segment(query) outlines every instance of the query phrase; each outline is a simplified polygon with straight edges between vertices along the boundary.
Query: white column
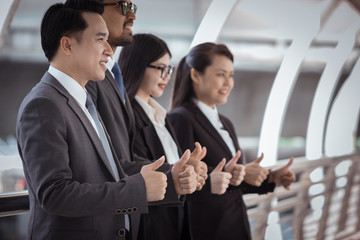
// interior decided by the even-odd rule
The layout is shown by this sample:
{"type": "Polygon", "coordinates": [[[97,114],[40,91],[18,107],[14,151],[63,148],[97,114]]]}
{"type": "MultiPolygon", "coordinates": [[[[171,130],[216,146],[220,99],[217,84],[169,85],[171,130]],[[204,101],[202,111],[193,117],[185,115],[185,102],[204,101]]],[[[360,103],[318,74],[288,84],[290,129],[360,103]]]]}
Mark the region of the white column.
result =
{"type": "Polygon", "coordinates": [[[355,43],[355,29],[350,29],[345,32],[334,50],[329,51],[326,58],[327,63],[320,79],[315,93],[309,119],[306,140],[306,159],[317,159],[322,156],[323,146],[323,139],[325,131],[327,113],[329,109],[331,98],[333,94],[345,63],[351,53],[355,43]]]}
{"type": "Polygon", "coordinates": [[[329,157],[353,153],[355,149],[354,143],[356,130],[358,125],[360,110],[360,59],[358,59],[351,73],[342,86],[333,104],[329,115],[327,128],[325,136],[325,155],[329,157]]]}
{"type": "Polygon", "coordinates": [[[215,42],[227,18],[235,4],[238,0],[213,0],[199,26],[191,44],[190,48],[201,43],[208,42],[215,42]]]}
{"type": "Polygon", "coordinates": [[[14,15],[20,0],[1,0],[0,5],[0,48],[1,48],[5,39],[6,34],[10,25],[12,19],[14,15]]]}

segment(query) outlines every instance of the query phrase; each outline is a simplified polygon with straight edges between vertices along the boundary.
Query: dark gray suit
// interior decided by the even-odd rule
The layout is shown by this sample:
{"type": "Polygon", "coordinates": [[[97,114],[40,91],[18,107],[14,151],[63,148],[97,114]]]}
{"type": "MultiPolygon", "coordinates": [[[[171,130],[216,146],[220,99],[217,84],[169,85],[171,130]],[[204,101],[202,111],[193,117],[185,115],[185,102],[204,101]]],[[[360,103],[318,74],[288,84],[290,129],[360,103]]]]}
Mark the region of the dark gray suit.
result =
{"type": "MultiPolygon", "coordinates": [[[[131,104],[125,91],[125,105],[118,87],[114,79],[109,71],[106,71],[106,75],[104,81],[96,82],[89,81],[86,86],[86,88],[92,97],[106,128],[108,131],[117,156],[126,174],[131,175],[140,172],[142,166],[152,163],[154,159],[148,159],[140,157],[133,152],[135,133],[135,120],[131,104]]],[[[157,170],[164,172],[167,176],[167,185],[165,199],[161,201],[153,202],[149,203],[149,205],[178,205],[183,203],[183,198],[179,199],[176,193],[171,173],[169,169],[169,164],[165,163],[157,170]]]]}
{"type": "Polygon", "coordinates": [[[22,158],[30,196],[30,218],[27,236],[28,239],[98,239],[102,240],[113,239],[125,239],[125,221],[124,214],[129,214],[131,221],[132,238],[136,240],[140,214],[147,212],[147,205],[145,184],[141,175],[137,174],[127,177],[118,161],[113,150],[113,153],[120,177],[120,181],[116,182],[111,172],[111,168],[100,140],[86,115],[76,101],[53,76],[46,72],[41,80],[24,99],[20,107],[17,122],[17,135],[19,151],[22,158]]]}

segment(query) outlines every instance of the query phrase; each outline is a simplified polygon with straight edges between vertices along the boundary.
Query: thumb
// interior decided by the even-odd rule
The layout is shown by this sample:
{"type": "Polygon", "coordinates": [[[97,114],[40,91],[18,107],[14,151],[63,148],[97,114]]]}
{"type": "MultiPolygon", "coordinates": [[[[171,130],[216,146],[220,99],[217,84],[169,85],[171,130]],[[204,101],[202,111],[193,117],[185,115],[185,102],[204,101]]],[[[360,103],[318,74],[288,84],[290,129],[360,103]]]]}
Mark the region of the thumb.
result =
{"type": "Polygon", "coordinates": [[[163,156],[161,157],[157,160],[154,162],[150,164],[146,165],[146,169],[150,171],[154,171],[156,170],[161,166],[162,166],[165,160],[165,157],[163,156]]]}
{"type": "Polygon", "coordinates": [[[226,160],[224,157],[222,160],[216,167],[212,172],[221,172],[226,162],[226,160]]]}
{"type": "Polygon", "coordinates": [[[201,160],[206,156],[207,152],[207,148],[204,146],[202,149],[201,154],[200,152],[199,160],[201,160]]]}
{"type": "Polygon", "coordinates": [[[287,164],[286,167],[285,165],[283,169],[285,170],[289,169],[289,168],[293,163],[294,159],[292,156],[291,158],[287,164]]]}
{"type": "Polygon", "coordinates": [[[238,161],[241,155],[241,153],[239,149],[236,153],[236,155],[229,161],[227,165],[230,166],[235,165],[238,161]]]}
{"type": "Polygon", "coordinates": [[[196,156],[200,154],[201,150],[201,146],[199,142],[195,142],[195,148],[191,154],[191,155],[195,155],[196,156]]]}
{"type": "Polygon", "coordinates": [[[253,161],[259,165],[262,160],[263,160],[264,156],[263,152],[262,154],[261,152],[260,158],[259,156],[256,160],[253,161]]]}
{"type": "Polygon", "coordinates": [[[182,156],[179,161],[174,164],[181,169],[183,169],[183,168],[188,160],[189,160],[190,156],[190,151],[191,150],[187,149],[182,156]]]}

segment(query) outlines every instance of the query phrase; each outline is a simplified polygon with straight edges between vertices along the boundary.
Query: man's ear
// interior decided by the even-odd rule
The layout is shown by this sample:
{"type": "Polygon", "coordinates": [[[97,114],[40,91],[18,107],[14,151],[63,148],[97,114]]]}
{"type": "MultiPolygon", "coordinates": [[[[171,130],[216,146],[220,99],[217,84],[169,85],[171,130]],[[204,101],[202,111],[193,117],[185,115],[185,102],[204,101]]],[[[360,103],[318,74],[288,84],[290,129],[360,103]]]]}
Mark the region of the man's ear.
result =
{"type": "Polygon", "coordinates": [[[198,84],[199,84],[200,78],[200,74],[196,69],[192,68],[190,72],[191,80],[192,78],[193,83],[198,84]]]}
{"type": "Polygon", "coordinates": [[[73,40],[66,36],[63,36],[60,41],[60,49],[64,54],[68,56],[72,54],[72,44],[73,40]]]}

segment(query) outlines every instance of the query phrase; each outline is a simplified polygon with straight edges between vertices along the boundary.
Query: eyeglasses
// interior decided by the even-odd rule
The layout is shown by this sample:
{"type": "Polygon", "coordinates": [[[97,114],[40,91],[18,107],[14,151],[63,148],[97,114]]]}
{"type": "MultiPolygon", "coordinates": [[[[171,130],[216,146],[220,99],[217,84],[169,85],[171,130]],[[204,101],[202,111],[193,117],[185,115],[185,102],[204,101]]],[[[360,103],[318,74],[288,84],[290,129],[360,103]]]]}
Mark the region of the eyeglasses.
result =
{"type": "Polygon", "coordinates": [[[171,75],[174,69],[174,67],[170,66],[163,66],[163,67],[151,65],[147,65],[147,67],[156,69],[161,70],[161,78],[164,79],[169,75],[171,75]]]}
{"type": "Polygon", "coordinates": [[[122,14],[126,17],[130,10],[135,16],[137,10],[137,6],[131,2],[130,3],[125,1],[118,1],[120,2],[112,3],[102,3],[103,6],[116,6],[120,5],[122,10],[122,14]]]}

